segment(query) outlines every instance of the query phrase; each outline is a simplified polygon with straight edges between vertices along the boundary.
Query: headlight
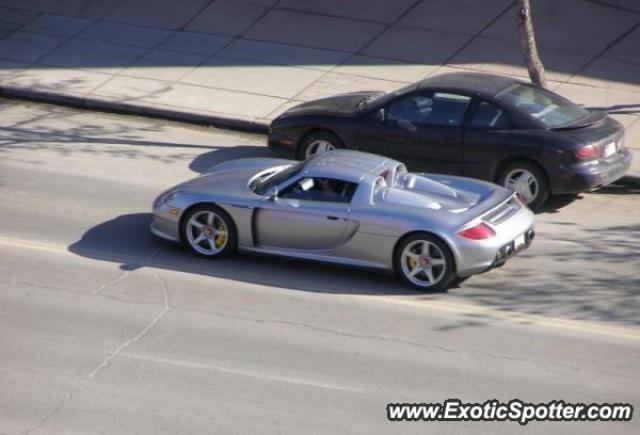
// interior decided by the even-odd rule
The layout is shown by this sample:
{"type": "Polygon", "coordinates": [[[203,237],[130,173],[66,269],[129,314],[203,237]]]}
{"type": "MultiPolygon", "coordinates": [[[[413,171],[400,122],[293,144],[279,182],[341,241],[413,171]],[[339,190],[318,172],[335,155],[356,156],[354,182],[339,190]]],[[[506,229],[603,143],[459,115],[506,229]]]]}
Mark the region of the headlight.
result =
{"type": "Polygon", "coordinates": [[[180,192],[172,192],[162,197],[161,200],[162,203],[168,205],[173,205],[171,201],[175,200],[179,193],[180,192]]]}

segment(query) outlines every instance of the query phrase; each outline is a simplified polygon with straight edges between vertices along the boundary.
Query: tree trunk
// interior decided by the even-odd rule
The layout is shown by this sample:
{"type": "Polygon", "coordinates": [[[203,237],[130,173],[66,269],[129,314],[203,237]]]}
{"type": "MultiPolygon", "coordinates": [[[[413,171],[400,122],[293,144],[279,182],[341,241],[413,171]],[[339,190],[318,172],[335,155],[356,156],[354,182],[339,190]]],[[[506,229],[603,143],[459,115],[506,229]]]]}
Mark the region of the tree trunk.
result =
{"type": "Polygon", "coordinates": [[[529,0],[518,0],[519,6],[516,19],[525,61],[531,81],[535,84],[544,88],[547,87],[544,65],[540,59],[538,52],[532,23],[530,5],[529,0]]]}

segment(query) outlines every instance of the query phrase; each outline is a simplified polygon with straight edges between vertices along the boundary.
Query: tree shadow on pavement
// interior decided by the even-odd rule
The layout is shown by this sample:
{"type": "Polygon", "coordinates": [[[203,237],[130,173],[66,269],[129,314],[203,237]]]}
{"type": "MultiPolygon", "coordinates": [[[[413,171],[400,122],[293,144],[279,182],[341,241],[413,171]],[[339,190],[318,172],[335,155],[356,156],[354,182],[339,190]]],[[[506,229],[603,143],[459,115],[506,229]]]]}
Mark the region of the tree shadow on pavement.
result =
{"type": "Polygon", "coordinates": [[[588,107],[588,109],[595,110],[599,110],[607,112],[609,114],[640,114],[640,104],[621,104],[617,105],[602,107],[588,107]]]}

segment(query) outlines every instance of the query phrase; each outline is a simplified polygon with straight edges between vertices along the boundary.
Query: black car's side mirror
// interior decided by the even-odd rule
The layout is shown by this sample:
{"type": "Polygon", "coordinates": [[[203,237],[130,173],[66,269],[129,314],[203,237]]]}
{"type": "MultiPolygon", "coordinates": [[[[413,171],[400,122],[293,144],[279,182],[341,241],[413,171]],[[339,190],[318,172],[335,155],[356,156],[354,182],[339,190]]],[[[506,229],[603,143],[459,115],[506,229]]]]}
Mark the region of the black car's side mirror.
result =
{"type": "Polygon", "coordinates": [[[384,123],[386,123],[386,113],[384,108],[380,108],[377,113],[376,116],[378,120],[384,123]]]}

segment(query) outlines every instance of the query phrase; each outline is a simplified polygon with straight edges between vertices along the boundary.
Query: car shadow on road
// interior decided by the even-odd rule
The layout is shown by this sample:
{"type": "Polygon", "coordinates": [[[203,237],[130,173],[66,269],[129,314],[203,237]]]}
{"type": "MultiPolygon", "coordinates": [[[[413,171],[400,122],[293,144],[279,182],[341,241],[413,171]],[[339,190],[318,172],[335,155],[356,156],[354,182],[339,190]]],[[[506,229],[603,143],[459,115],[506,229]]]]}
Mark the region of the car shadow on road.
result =
{"type": "Polygon", "coordinates": [[[592,193],[598,194],[623,195],[640,194],[640,177],[632,176],[625,176],[619,180],[602,188],[598,190],[592,193]]]}
{"type": "Polygon", "coordinates": [[[298,260],[246,254],[237,254],[225,259],[217,260],[204,259],[195,256],[177,244],[160,240],[150,234],[149,225],[152,219],[151,213],[137,213],[122,215],[97,225],[87,231],[79,241],[69,246],[69,251],[82,257],[119,263],[122,270],[133,270],[145,267],[150,267],[202,275],[267,286],[324,293],[364,294],[375,295],[415,295],[416,292],[404,287],[390,276],[378,271],[361,270],[338,265],[329,265],[298,260]]]}
{"type": "Polygon", "coordinates": [[[627,273],[616,275],[623,263],[633,269],[637,267],[637,239],[640,229],[638,225],[586,229],[586,236],[565,234],[567,244],[558,245],[557,249],[545,253],[543,258],[564,266],[549,268],[543,271],[524,266],[522,262],[530,262],[533,253],[525,253],[523,259],[515,259],[511,267],[476,276],[445,294],[421,293],[404,286],[391,275],[382,272],[275,257],[246,254],[237,254],[221,260],[205,259],[195,256],[177,244],[159,240],[148,231],[152,213],[135,213],[122,215],[97,225],[90,229],[76,242],[69,246],[69,251],[82,257],[118,263],[121,269],[129,271],[148,267],[218,278],[254,285],[317,293],[386,296],[410,296],[415,300],[463,299],[469,302],[501,311],[563,317],[578,320],[593,320],[628,325],[640,325],[637,314],[640,307],[640,277],[627,273]]]}
{"type": "Polygon", "coordinates": [[[587,195],[595,194],[616,195],[627,195],[640,194],[640,177],[630,176],[626,176],[617,181],[592,192],[580,194],[566,194],[552,195],[539,211],[535,214],[555,213],[577,201],[584,200],[587,195]]]}
{"type": "Polygon", "coordinates": [[[558,213],[561,209],[570,205],[574,202],[583,199],[583,196],[578,194],[563,194],[561,195],[554,195],[550,196],[546,203],[538,210],[537,209],[536,214],[554,213],[558,213]]]}

